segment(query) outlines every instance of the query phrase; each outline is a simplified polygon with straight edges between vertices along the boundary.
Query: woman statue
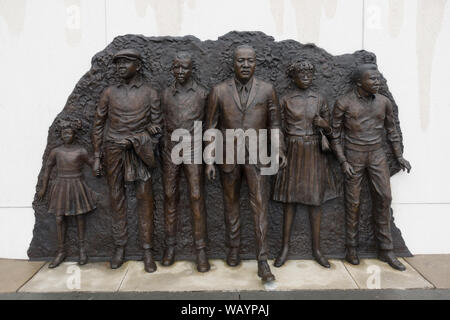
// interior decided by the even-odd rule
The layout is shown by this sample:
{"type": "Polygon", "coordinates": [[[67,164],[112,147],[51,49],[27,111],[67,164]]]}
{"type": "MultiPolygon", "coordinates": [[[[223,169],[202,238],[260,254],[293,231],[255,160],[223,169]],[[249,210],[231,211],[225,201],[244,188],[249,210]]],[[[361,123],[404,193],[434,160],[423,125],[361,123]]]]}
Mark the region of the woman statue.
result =
{"type": "Polygon", "coordinates": [[[287,259],[289,248],[289,241],[297,204],[306,205],[309,211],[312,239],[312,253],[317,262],[324,267],[329,268],[330,264],[322,254],[320,248],[320,236],[321,206],[326,201],[336,197],[336,189],[333,177],[330,173],[325,152],[328,147],[327,135],[331,134],[330,115],[325,98],[321,94],[314,92],[311,88],[315,70],[314,66],[306,59],[292,63],[288,68],[287,73],[293,80],[297,88],[283,96],[280,101],[281,106],[283,130],[286,139],[287,155],[287,166],[278,172],[275,183],[273,200],[284,203],[284,214],[282,244],[282,248],[274,263],[275,267],[281,267],[287,259]]]}

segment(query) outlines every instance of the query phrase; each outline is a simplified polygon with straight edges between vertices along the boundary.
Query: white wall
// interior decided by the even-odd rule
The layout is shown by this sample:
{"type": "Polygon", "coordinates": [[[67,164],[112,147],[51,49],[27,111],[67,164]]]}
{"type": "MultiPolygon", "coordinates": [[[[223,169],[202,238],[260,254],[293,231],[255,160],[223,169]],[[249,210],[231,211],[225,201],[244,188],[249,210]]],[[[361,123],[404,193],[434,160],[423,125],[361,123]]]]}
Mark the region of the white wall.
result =
{"type": "Polygon", "coordinates": [[[313,42],[333,54],[349,53],[362,49],[373,51],[378,55],[378,63],[400,108],[400,119],[404,136],[405,156],[414,165],[411,174],[401,173],[392,178],[395,218],[412,253],[450,253],[450,235],[446,229],[450,222],[450,193],[445,182],[450,180],[450,172],[448,168],[450,131],[446,125],[450,115],[450,96],[448,88],[450,81],[450,4],[445,0],[216,0],[0,0],[0,67],[2,71],[0,109],[0,152],[0,258],[26,258],[26,250],[31,239],[34,217],[31,206],[49,126],[66,101],[75,84],[89,68],[92,56],[103,48],[116,36],[130,33],[179,36],[191,34],[203,40],[214,39],[232,30],[258,30],[274,36],[276,40],[294,39],[303,43],[313,42]]]}

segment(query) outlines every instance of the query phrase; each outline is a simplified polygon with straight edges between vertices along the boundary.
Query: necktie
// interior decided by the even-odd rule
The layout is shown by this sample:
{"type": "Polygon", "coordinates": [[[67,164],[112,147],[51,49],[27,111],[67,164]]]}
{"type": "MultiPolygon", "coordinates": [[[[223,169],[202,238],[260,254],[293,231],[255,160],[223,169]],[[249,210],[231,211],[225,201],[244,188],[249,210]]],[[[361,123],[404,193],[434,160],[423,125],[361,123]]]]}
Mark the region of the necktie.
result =
{"type": "Polygon", "coordinates": [[[242,86],[240,97],[240,101],[243,108],[245,108],[248,100],[248,90],[246,86],[242,86]]]}

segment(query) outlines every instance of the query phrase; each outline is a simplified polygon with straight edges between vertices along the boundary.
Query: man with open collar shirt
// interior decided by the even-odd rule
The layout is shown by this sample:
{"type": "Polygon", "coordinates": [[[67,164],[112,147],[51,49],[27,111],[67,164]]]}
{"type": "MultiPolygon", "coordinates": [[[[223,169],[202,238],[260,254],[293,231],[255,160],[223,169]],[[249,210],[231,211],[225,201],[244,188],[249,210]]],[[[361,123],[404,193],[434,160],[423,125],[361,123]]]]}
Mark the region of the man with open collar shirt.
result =
{"type": "Polygon", "coordinates": [[[102,168],[101,157],[104,156],[106,173],[111,202],[112,232],[115,248],[111,261],[111,268],[115,269],[120,267],[124,260],[124,252],[128,237],[127,232],[127,211],[125,187],[125,183],[134,183],[136,188],[137,209],[139,229],[142,247],[144,251],[143,258],[145,270],[152,273],[157,269],[151,253],[153,230],[153,198],[151,172],[151,168],[155,166],[155,161],[153,151],[154,140],[151,136],[161,131],[162,118],[160,111],[160,100],[156,90],[145,82],[140,72],[142,65],[140,53],[134,49],[122,49],[113,56],[113,62],[116,66],[117,72],[122,81],[118,84],[110,86],[103,91],[96,110],[92,136],[95,160],[94,165],[94,174],[98,176],[102,175],[102,168]]]}
{"type": "Polygon", "coordinates": [[[206,273],[210,268],[206,253],[206,214],[204,180],[204,167],[202,163],[194,163],[194,151],[201,152],[202,142],[199,146],[200,150],[194,150],[191,146],[189,155],[183,155],[184,159],[190,158],[188,163],[175,164],[172,160],[171,155],[175,142],[171,141],[172,132],[177,129],[184,129],[190,132],[191,136],[194,136],[194,125],[197,120],[200,125],[204,118],[207,96],[207,91],[192,78],[192,58],[188,52],[178,52],[172,64],[172,71],[175,78],[175,83],[163,91],[161,98],[161,106],[164,122],[164,133],[162,149],[163,182],[164,190],[164,206],[166,245],[161,265],[168,266],[174,263],[175,258],[177,211],[177,207],[179,200],[179,182],[181,171],[183,171],[187,181],[193,224],[193,235],[197,259],[197,271],[206,273]]]}
{"type": "Polygon", "coordinates": [[[375,64],[365,64],[358,67],[354,74],[355,89],[338,98],[335,104],[332,121],[332,145],[345,176],[346,243],[347,249],[346,260],[350,263],[355,265],[359,264],[359,258],[357,254],[358,240],[360,194],[363,176],[367,173],[372,195],[373,209],[373,214],[375,222],[375,233],[379,248],[379,259],[387,263],[395,269],[402,271],[406,268],[395,256],[391,231],[391,216],[390,207],[392,198],[390,184],[390,173],[386,155],[383,146],[383,135],[386,134],[387,142],[392,148],[394,154],[402,170],[410,171],[411,167],[408,161],[403,159],[400,136],[396,129],[392,104],[388,98],[378,93],[380,86],[380,76],[375,64]],[[340,142],[343,135],[344,147],[340,142]]]}

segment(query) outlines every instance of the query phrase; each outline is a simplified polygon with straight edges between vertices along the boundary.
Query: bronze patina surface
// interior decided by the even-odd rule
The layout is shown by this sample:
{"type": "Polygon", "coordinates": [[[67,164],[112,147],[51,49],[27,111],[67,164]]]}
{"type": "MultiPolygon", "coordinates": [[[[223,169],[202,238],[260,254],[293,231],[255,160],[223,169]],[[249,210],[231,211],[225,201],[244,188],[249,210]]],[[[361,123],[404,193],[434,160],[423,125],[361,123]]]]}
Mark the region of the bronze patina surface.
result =
{"type": "MultiPolygon", "coordinates": [[[[142,63],[139,71],[142,81],[136,78],[130,86],[130,90],[139,91],[147,86],[156,92],[159,100],[164,89],[173,87],[175,81],[172,70],[174,59],[180,51],[188,51],[192,58],[192,80],[209,94],[212,88],[229,79],[234,80],[234,60],[236,48],[241,45],[251,45],[256,53],[254,78],[268,88],[273,87],[278,97],[284,97],[297,88],[285,71],[298,57],[310,61],[315,67],[314,79],[309,89],[323,99],[332,115],[337,98],[355,91],[352,75],[358,66],[369,63],[377,63],[375,54],[364,51],[335,56],[312,44],[304,44],[291,40],[275,42],[273,38],[260,32],[231,32],[213,41],[201,41],[193,36],[177,37],[147,37],[140,35],[127,35],[118,37],[102,51],[92,57],[92,66],[76,85],[66,104],[49,129],[48,142],[43,154],[43,167],[39,176],[39,182],[43,178],[45,166],[54,148],[63,144],[55,130],[58,119],[68,116],[80,119],[85,130],[79,133],[77,143],[91,155],[98,155],[98,141],[93,145],[91,139],[98,107],[103,93],[112,87],[119,91],[122,78],[113,62],[115,56],[120,50],[132,48],[139,52],[142,63]]],[[[87,214],[85,220],[85,248],[90,260],[110,260],[117,246],[125,245],[125,259],[142,259],[144,250],[152,246],[153,258],[160,260],[163,256],[167,231],[173,226],[165,227],[163,186],[160,143],[155,152],[156,168],[148,170],[152,177],[146,180],[141,177],[134,184],[117,182],[120,192],[114,200],[110,195],[113,173],[107,171],[115,161],[112,156],[103,158],[103,169],[106,174],[96,178],[88,166],[81,168],[87,185],[99,195],[94,214],[87,214]],[[154,230],[145,229],[139,222],[138,216],[150,218],[149,204],[153,207],[154,230]],[[126,219],[127,233],[125,242],[123,229],[113,233],[113,226],[126,219]],[[141,186],[153,189],[153,203],[147,198],[142,198],[141,186]],[[114,214],[119,207],[116,201],[126,199],[127,206],[120,207],[120,214],[114,214]],[[146,230],[150,232],[144,237],[139,233],[146,230]]],[[[344,258],[346,251],[344,188],[344,176],[339,162],[333,153],[327,153],[326,157],[330,172],[335,178],[337,197],[321,204],[320,252],[328,258],[344,258]]],[[[176,204],[177,218],[175,222],[177,233],[169,232],[170,236],[176,238],[176,258],[196,260],[198,248],[202,247],[202,232],[193,231],[192,213],[203,212],[200,199],[199,209],[191,208],[193,198],[184,175],[180,175],[179,187],[180,197],[176,204]]],[[[207,237],[206,250],[208,258],[227,258],[226,238],[229,233],[225,227],[223,187],[219,178],[212,181],[205,179],[204,195],[206,206],[207,237]]],[[[28,253],[31,259],[51,259],[57,251],[57,233],[54,214],[48,212],[47,204],[36,199],[33,203],[36,220],[33,237],[28,253]]],[[[359,204],[358,251],[359,257],[377,257],[379,233],[375,226],[372,215],[372,199],[367,179],[364,174],[359,204]]],[[[237,205],[240,210],[240,258],[245,259],[255,259],[255,252],[261,252],[255,240],[255,215],[250,204],[248,183],[243,179],[237,205]]],[[[387,160],[390,176],[401,170],[394,151],[403,150],[401,129],[398,117],[398,107],[389,90],[385,79],[380,74],[378,94],[392,105],[392,125],[396,130],[395,145],[393,150],[392,135],[386,137],[386,129],[382,133],[379,142],[387,160]]],[[[288,259],[301,258],[312,258],[311,245],[311,230],[307,206],[299,206],[292,227],[288,259]]],[[[271,188],[268,196],[266,250],[268,259],[275,258],[280,251],[283,223],[283,203],[272,201],[274,175],[267,178],[271,188]]],[[[78,260],[79,250],[76,221],[68,218],[65,246],[67,259],[78,260]]],[[[410,256],[399,230],[391,220],[389,225],[396,256],[410,256]]],[[[251,88],[239,87],[241,94],[237,95],[241,106],[253,98],[251,88]]],[[[144,128],[144,124],[134,121],[132,131],[138,133],[144,128]]],[[[49,176],[50,184],[54,184],[56,171],[49,176]]],[[[152,135],[153,143],[158,143],[158,134],[152,135]]],[[[41,183],[37,183],[37,193],[41,188],[41,183]]],[[[102,149],[107,143],[104,135],[102,149]]],[[[159,123],[156,115],[154,123],[159,123]]],[[[169,211],[175,210],[172,204],[169,211]]]]}

